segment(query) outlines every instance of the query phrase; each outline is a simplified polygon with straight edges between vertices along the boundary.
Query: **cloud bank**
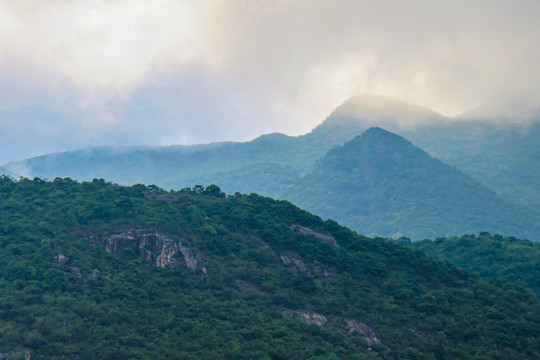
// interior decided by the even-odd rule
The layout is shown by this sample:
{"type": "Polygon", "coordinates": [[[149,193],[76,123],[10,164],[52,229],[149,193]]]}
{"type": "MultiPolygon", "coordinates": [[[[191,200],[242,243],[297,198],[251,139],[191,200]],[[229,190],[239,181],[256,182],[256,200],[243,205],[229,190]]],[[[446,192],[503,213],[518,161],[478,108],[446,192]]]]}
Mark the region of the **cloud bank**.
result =
{"type": "Polygon", "coordinates": [[[203,142],[227,139],[246,140],[265,132],[278,131],[293,134],[306,132],[319,123],[339,104],[355,94],[366,93],[385,95],[418,104],[450,116],[479,107],[476,116],[526,117],[540,106],[540,22],[540,2],[531,0],[408,1],[290,0],[92,0],[11,1],[0,0],[0,139],[0,162],[45,152],[98,144],[162,144],[203,142]]]}

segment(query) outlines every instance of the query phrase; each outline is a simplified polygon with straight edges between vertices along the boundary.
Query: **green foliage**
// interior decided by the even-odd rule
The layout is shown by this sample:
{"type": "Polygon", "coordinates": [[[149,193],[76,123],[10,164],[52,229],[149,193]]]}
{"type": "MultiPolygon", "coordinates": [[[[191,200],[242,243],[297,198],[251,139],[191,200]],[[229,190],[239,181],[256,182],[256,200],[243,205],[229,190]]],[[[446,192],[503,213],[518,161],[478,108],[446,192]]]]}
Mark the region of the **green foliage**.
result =
{"type": "Polygon", "coordinates": [[[540,150],[540,121],[525,126],[521,124],[509,124],[502,126],[486,121],[474,121],[451,123],[443,123],[438,125],[418,127],[418,129],[400,132],[404,136],[433,155],[464,172],[514,202],[540,211],[540,150]]]}
{"type": "Polygon", "coordinates": [[[372,128],[342,146],[332,149],[313,171],[304,177],[283,196],[300,206],[321,216],[333,218],[367,235],[378,235],[397,238],[404,235],[414,239],[486,231],[501,233],[511,233],[534,239],[540,239],[540,213],[516,205],[501,197],[458,170],[430,156],[401,137],[378,128],[372,128]]]}
{"type": "Polygon", "coordinates": [[[0,352],[10,352],[13,358],[23,358],[23,351],[31,350],[35,359],[69,358],[75,356],[85,359],[355,359],[374,357],[389,359],[539,358],[540,303],[536,297],[508,283],[497,285],[412,249],[378,238],[372,239],[358,235],[330,220],[324,221],[284,201],[278,201],[252,194],[223,197],[218,187],[166,192],[154,186],[123,187],[100,180],[78,183],[67,178],[50,181],[22,179],[16,182],[3,176],[0,180],[0,280],[0,352]],[[102,245],[110,235],[136,230],[163,234],[188,246],[200,262],[193,272],[182,265],[175,269],[159,267],[142,260],[134,248],[127,247],[117,256],[109,255],[102,245]],[[348,333],[344,322],[351,319],[367,324],[382,342],[368,351],[365,337],[357,332],[348,333]],[[328,321],[323,327],[310,325],[296,316],[296,311],[313,312],[324,315],[328,321]],[[332,246],[321,237],[302,233],[290,225],[299,225],[325,236],[332,236],[339,246],[332,246]],[[52,260],[59,252],[70,258],[65,266],[52,260]],[[100,271],[96,280],[88,277],[95,268],[100,271]]]}
{"type": "Polygon", "coordinates": [[[509,280],[514,281],[533,291],[536,295],[540,296],[540,244],[525,240],[486,233],[482,233],[478,236],[466,235],[460,237],[440,238],[433,240],[425,240],[412,243],[413,247],[431,255],[439,256],[464,269],[477,273],[481,276],[497,280],[509,280]]]}

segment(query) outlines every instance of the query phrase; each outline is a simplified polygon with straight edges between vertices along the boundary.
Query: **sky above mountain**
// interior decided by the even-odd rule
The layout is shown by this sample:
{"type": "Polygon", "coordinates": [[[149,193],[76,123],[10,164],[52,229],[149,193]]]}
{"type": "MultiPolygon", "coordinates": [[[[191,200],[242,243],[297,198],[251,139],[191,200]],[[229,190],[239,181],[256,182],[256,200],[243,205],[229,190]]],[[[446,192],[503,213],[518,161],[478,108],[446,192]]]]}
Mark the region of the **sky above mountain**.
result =
{"type": "Polygon", "coordinates": [[[84,0],[20,1],[0,0],[0,163],[43,153],[93,145],[183,144],[224,140],[245,140],[273,131],[295,134],[305,133],[319,123],[337,106],[351,96],[364,93],[384,95],[420,105],[451,116],[480,107],[475,116],[507,116],[513,119],[526,117],[540,106],[540,22],[540,2],[529,0],[410,1],[274,0],[217,0],[195,1],[167,0],[84,0]]]}

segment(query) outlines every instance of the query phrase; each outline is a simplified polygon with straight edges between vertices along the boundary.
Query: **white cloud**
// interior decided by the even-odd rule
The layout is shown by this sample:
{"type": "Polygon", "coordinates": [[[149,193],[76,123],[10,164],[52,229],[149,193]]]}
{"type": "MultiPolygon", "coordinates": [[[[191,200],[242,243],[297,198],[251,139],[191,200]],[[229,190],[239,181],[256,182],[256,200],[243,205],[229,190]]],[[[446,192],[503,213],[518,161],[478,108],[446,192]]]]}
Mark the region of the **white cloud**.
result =
{"type": "Polygon", "coordinates": [[[159,143],[171,139],[206,141],[230,138],[246,139],[267,131],[305,132],[318,123],[341,102],[358,93],[375,93],[413,102],[452,116],[483,103],[483,108],[513,116],[517,98],[523,103],[517,113],[522,116],[539,105],[540,61],[540,2],[531,0],[375,1],[331,0],[59,0],[43,1],[21,0],[0,0],[0,109],[12,111],[27,107],[36,107],[61,113],[90,135],[99,138],[99,131],[108,132],[110,141],[122,142],[124,128],[131,127],[130,133],[144,132],[146,142],[159,143]],[[152,128],[136,114],[143,107],[144,115],[152,118],[152,128]]]}

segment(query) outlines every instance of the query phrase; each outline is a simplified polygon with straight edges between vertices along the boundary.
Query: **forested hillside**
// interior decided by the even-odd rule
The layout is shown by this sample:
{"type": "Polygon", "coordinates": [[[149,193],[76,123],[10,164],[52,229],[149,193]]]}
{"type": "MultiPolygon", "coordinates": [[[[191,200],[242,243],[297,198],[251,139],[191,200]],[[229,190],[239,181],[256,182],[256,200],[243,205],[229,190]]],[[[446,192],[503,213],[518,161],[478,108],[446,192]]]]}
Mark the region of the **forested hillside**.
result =
{"type": "Polygon", "coordinates": [[[515,202],[540,210],[540,138],[540,114],[533,115],[528,122],[522,123],[513,119],[497,119],[473,117],[473,114],[464,114],[457,119],[449,119],[428,110],[397,101],[391,98],[368,96],[358,96],[350,99],[336,109],[313,133],[330,133],[344,142],[371,127],[378,126],[404,137],[433,156],[461,170],[505,197],[515,202]]]}
{"type": "Polygon", "coordinates": [[[364,234],[397,237],[405,235],[416,240],[428,237],[486,231],[540,239],[540,213],[517,206],[456,169],[432,157],[403,138],[379,128],[372,128],[343,146],[332,149],[311,173],[305,176],[283,196],[299,206],[324,217],[334,218],[364,234]]]}
{"type": "Polygon", "coordinates": [[[26,354],[33,359],[318,359],[529,359],[540,358],[540,302],[534,295],[508,283],[498,285],[417,251],[382,239],[362,237],[330,220],[324,221],[286,202],[254,195],[225,196],[217,186],[197,187],[169,193],[154,186],[121,187],[101,180],[79,183],[69,179],[14,181],[4,176],[0,180],[0,292],[0,352],[21,360],[26,354]]]}
{"type": "Polygon", "coordinates": [[[525,240],[486,233],[482,233],[478,236],[466,235],[460,237],[440,238],[433,240],[425,240],[411,243],[413,247],[429,254],[441,257],[466,270],[475,272],[484,277],[488,277],[497,280],[511,280],[519,283],[528,288],[540,296],[540,244],[525,240]]]}

